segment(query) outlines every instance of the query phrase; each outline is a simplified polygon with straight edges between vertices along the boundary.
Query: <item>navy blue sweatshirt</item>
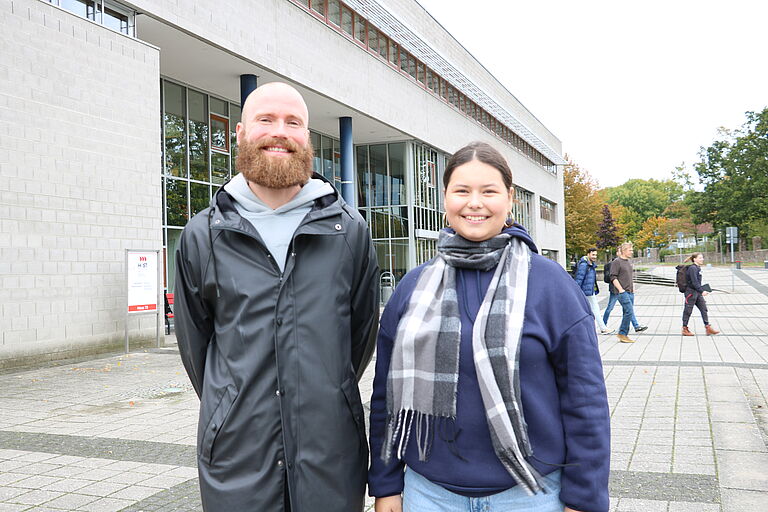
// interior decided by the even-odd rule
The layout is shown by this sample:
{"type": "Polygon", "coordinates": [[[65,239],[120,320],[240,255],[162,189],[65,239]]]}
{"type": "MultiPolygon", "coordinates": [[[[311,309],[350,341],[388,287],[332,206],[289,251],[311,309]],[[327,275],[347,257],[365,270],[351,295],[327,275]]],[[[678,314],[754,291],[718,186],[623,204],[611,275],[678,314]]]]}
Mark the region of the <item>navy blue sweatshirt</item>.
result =
{"type": "MultiPolygon", "coordinates": [[[[601,362],[591,310],[584,295],[571,277],[556,263],[534,253],[531,266],[520,357],[520,377],[523,409],[533,453],[528,462],[544,475],[562,468],[560,499],[572,509],[587,512],[606,512],[608,508],[608,485],[610,450],[610,420],[601,362]]],[[[461,339],[455,427],[439,429],[435,434],[431,453],[427,461],[420,462],[413,434],[402,462],[395,458],[386,467],[380,457],[386,429],[386,383],[397,326],[406,309],[412,292],[424,265],[410,271],[401,281],[382,315],[377,344],[377,357],[370,418],[371,463],[369,474],[369,494],[378,498],[402,493],[404,463],[419,474],[453,492],[467,496],[490,495],[513,487],[516,483],[498,460],[493,449],[475,369],[472,350],[472,326],[493,273],[457,268],[457,289],[461,319],[461,339]]],[[[527,233],[520,226],[504,231],[524,240],[535,253],[536,249],[527,233]]]]}
{"type": "Polygon", "coordinates": [[[687,276],[687,287],[694,290],[699,293],[703,293],[704,290],[702,286],[701,279],[701,270],[698,264],[690,264],[686,270],[687,276]]]}

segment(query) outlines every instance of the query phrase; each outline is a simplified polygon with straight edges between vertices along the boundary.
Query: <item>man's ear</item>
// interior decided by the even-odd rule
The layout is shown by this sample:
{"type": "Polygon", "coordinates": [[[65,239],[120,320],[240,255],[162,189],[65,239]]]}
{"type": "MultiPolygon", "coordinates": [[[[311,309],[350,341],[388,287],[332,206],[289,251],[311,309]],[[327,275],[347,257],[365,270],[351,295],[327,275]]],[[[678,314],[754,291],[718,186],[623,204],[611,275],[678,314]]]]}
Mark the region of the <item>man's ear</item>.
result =
{"type": "Polygon", "coordinates": [[[239,146],[241,142],[241,138],[244,134],[245,129],[243,124],[242,122],[238,122],[235,129],[236,133],[236,141],[239,146]]]}

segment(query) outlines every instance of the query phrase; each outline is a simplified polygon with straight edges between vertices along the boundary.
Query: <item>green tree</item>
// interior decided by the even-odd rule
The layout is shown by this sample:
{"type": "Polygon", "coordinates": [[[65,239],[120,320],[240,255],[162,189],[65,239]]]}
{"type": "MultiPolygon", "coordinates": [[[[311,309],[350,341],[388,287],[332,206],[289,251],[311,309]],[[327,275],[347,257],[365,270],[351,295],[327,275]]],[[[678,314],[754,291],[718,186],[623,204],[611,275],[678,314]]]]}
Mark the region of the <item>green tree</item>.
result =
{"type": "Polygon", "coordinates": [[[569,159],[563,171],[565,212],[566,250],[570,256],[582,255],[588,248],[596,243],[596,233],[600,222],[602,218],[601,209],[602,202],[596,184],[588,172],[580,167],[569,159]]]}
{"type": "Polygon", "coordinates": [[[740,128],[732,132],[721,128],[720,138],[707,148],[702,148],[699,155],[701,160],[694,166],[700,181],[704,186],[703,192],[691,195],[687,200],[696,223],[711,222],[718,229],[727,226],[740,226],[740,234],[745,237],[760,233],[768,217],[768,106],[761,112],[746,112],[747,121],[740,128]]]}
{"type": "Polygon", "coordinates": [[[619,186],[605,189],[610,203],[618,204],[633,211],[639,215],[641,223],[652,216],[660,216],[665,209],[672,203],[683,198],[683,185],[673,180],[665,180],[661,181],[653,179],[632,179],[619,186]]]}

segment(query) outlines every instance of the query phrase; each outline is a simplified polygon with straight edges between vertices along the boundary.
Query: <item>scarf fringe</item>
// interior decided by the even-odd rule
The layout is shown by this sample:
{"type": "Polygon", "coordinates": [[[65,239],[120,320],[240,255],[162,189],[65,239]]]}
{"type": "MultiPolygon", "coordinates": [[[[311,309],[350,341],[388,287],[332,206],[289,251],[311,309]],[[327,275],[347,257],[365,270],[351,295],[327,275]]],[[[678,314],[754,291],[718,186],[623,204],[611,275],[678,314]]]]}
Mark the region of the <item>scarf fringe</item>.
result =
{"type": "Polygon", "coordinates": [[[402,460],[409,442],[415,424],[415,432],[419,461],[425,462],[429,458],[434,440],[435,426],[440,417],[408,409],[410,410],[400,410],[396,415],[389,415],[387,423],[385,442],[382,446],[380,457],[387,465],[391,460],[393,453],[397,459],[402,460]]]}
{"type": "Polygon", "coordinates": [[[548,493],[547,489],[542,483],[542,475],[524,459],[520,463],[512,449],[496,450],[497,456],[504,467],[517,483],[529,495],[533,495],[539,493],[548,493]]]}

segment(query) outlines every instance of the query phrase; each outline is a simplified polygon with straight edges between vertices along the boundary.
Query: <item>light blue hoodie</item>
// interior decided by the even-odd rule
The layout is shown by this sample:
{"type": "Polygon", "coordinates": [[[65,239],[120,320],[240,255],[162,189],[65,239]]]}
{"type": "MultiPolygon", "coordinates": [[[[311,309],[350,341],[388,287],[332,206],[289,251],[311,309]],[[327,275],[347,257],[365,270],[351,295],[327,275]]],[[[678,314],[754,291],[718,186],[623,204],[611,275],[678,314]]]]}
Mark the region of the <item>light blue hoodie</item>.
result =
{"type": "Polygon", "coordinates": [[[251,223],[259,234],[282,271],[284,270],[288,249],[294,233],[302,220],[311,209],[315,199],[334,193],[334,189],[330,184],[318,179],[310,179],[289,202],[275,209],[269,207],[253,193],[243,175],[238,173],[224,188],[234,200],[235,207],[240,215],[251,223]]]}

